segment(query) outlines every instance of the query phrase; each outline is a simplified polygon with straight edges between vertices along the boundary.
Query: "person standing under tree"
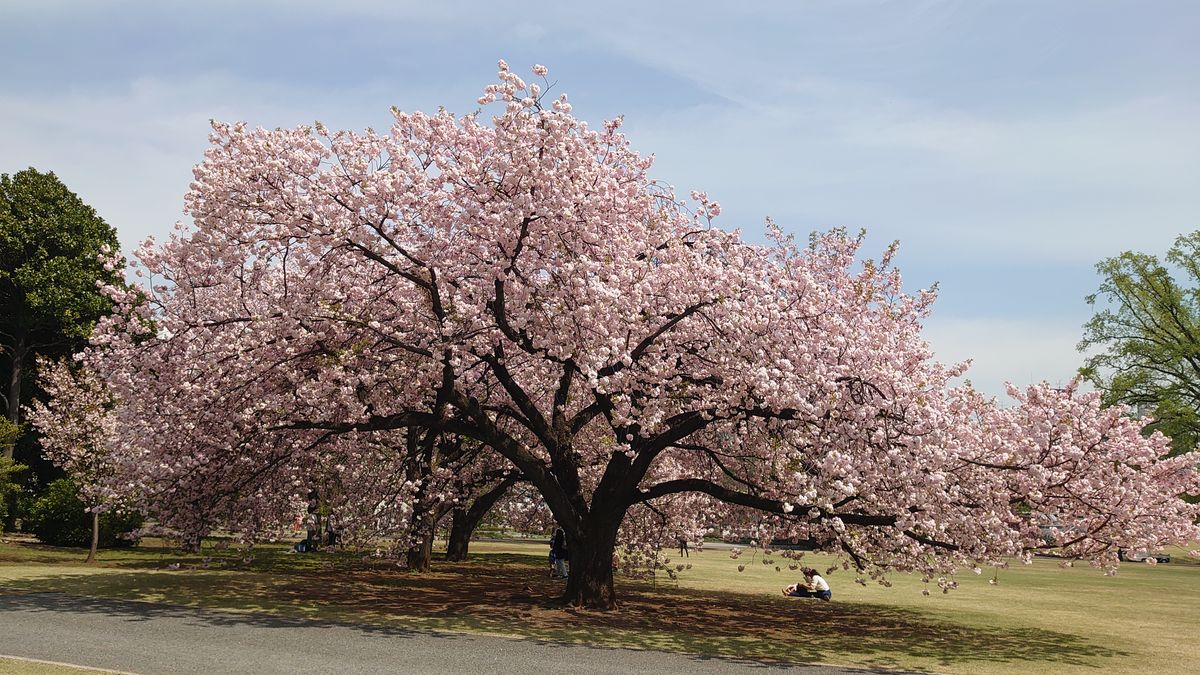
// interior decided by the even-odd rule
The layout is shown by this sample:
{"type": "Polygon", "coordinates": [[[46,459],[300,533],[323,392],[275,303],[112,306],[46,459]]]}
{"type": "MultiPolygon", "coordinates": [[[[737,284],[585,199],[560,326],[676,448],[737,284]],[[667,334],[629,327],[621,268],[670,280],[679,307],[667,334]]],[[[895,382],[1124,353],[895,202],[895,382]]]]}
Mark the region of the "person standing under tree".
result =
{"type": "Polygon", "coordinates": [[[335,547],[341,545],[341,522],[332,511],[325,517],[325,525],[324,540],[326,544],[331,550],[335,547]]]}
{"type": "Polygon", "coordinates": [[[677,537],[677,541],[680,551],[680,557],[690,557],[687,538],[681,535],[677,537]]]}
{"type": "Polygon", "coordinates": [[[321,522],[319,493],[314,489],[309,491],[308,498],[306,525],[306,546],[307,552],[312,552],[318,550],[321,544],[321,522]]]}
{"type": "Polygon", "coordinates": [[[569,558],[569,553],[564,530],[560,527],[555,529],[551,542],[551,556],[554,567],[552,574],[552,578],[561,578],[565,579],[568,575],[567,562],[569,558]]]}

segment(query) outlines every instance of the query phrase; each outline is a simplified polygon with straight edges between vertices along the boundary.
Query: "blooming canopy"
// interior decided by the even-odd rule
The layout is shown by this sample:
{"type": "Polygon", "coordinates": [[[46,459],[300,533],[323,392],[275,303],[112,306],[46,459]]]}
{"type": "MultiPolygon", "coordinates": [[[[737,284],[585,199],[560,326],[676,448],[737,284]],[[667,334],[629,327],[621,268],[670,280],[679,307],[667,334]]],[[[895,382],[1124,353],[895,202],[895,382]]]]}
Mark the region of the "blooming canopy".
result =
{"type": "Polygon", "coordinates": [[[1165,445],[1092,395],[1033,386],[1008,409],[949,382],[966,368],[939,365],[919,333],[934,294],[905,294],[889,247],[878,261],[859,261],[861,238],[832,230],[801,246],[769,225],[770,245],[753,245],[714,224],[721,206],[699,191],[686,200],[648,175],[652,160],[633,151],[615,119],[594,129],[574,115],[565,95],[552,101],[500,62],[498,82],[487,88],[479,104],[503,106],[495,117],[395,112],[388,132],[333,132],[321,126],[268,130],[218,122],[185,202],[195,225],[137,251],[140,290],[110,289],[121,309],[97,328],[91,349],[79,358],[119,400],[112,448],[180,525],[203,529],[216,518],[247,531],[269,521],[318,475],[338,475],[363,518],[403,512],[425,480],[399,470],[408,457],[447,438],[468,439],[529,482],[573,542],[568,601],[612,606],[611,553],[623,523],[635,530],[656,521],[681,529],[751,521],[772,535],[841,554],[866,574],[899,568],[934,574],[1051,545],[1104,564],[1118,547],[1194,538],[1196,510],[1175,497],[1198,489],[1193,456],[1161,460],[1165,445]],[[1062,522],[1048,545],[1039,514],[1062,522]]]}

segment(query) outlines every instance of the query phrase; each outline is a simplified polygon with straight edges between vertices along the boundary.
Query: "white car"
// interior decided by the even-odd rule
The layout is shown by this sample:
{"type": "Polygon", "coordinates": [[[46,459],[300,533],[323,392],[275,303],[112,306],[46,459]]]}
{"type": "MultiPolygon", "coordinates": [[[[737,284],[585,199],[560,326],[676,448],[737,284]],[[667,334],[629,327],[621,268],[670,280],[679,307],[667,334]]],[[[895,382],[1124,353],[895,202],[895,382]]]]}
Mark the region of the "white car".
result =
{"type": "Polygon", "coordinates": [[[1171,560],[1171,555],[1164,552],[1149,552],[1145,551],[1139,552],[1131,552],[1125,549],[1120,549],[1118,552],[1119,559],[1123,561],[1134,562],[1143,562],[1148,559],[1153,558],[1159,563],[1169,563],[1171,560]]]}

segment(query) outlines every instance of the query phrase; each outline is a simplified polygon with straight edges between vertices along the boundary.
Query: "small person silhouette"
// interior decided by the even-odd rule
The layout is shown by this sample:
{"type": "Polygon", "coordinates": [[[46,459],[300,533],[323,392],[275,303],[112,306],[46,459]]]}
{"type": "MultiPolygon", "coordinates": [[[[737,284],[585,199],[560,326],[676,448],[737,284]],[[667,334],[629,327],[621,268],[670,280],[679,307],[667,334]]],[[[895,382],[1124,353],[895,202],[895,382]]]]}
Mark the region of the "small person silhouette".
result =
{"type": "Polygon", "coordinates": [[[565,579],[568,575],[567,561],[570,557],[564,530],[560,527],[555,529],[551,542],[550,556],[553,567],[552,578],[560,578],[565,579]]]}

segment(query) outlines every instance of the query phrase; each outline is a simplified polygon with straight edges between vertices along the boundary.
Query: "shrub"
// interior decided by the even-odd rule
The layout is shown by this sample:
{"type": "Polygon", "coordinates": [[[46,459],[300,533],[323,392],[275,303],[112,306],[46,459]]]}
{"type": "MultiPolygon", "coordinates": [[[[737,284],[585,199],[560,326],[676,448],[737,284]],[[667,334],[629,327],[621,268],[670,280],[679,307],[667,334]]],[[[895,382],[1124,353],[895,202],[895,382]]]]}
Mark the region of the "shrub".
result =
{"type": "MultiPolygon", "coordinates": [[[[50,482],[47,492],[33,503],[24,529],[33,533],[44,543],[57,546],[86,547],[90,545],[92,526],[92,516],[79,496],[76,484],[69,477],[50,482]]],[[[137,542],[128,535],[141,526],[143,520],[140,514],[130,511],[112,511],[102,513],[100,519],[99,548],[129,547],[137,542]]]]}

